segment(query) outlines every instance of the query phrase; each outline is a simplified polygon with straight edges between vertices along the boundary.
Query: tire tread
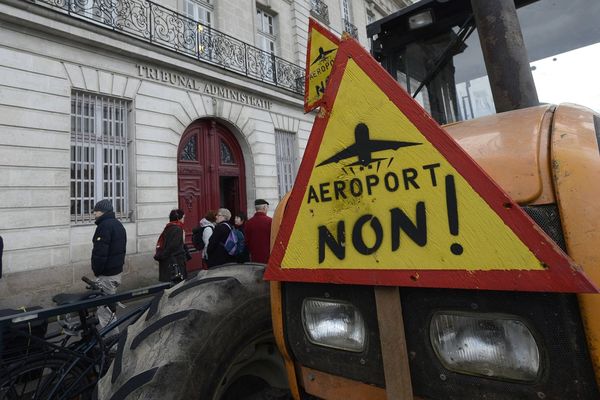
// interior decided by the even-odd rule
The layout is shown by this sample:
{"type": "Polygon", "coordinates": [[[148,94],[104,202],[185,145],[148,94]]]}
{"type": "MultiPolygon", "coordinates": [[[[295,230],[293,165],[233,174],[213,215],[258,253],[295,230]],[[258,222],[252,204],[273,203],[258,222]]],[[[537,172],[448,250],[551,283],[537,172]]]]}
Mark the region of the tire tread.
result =
{"type": "Polygon", "coordinates": [[[135,350],[146,338],[166,325],[181,319],[186,318],[190,314],[194,312],[201,312],[198,310],[189,309],[191,310],[185,310],[170,314],[156,321],[147,327],[142,330],[132,341],[130,346],[130,350],[135,350]]]}

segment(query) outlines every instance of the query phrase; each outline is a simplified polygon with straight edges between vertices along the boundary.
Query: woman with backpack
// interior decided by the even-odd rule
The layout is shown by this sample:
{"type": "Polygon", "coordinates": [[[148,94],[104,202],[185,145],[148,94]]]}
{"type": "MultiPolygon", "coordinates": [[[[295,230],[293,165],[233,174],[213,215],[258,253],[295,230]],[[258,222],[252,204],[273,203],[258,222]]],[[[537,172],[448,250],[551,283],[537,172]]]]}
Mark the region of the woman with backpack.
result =
{"type": "Polygon", "coordinates": [[[231,218],[231,213],[228,209],[220,208],[217,213],[216,218],[216,225],[214,231],[210,237],[208,245],[206,248],[208,257],[207,261],[209,268],[236,261],[236,256],[230,255],[225,248],[225,243],[233,227],[229,222],[231,218]]]}
{"type": "Polygon", "coordinates": [[[197,250],[201,253],[202,259],[203,269],[208,269],[207,258],[207,249],[210,237],[213,233],[215,227],[216,217],[216,212],[210,209],[206,214],[200,221],[198,227],[193,229],[192,241],[197,250]]]}
{"type": "Polygon", "coordinates": [[[173,209],[169,215],[169,222],[165,227],[158,240],[156,247],[155,260],[159,261],[159,280],[163,282],[177,282],[187,278],[186,263],[186,253],[184,245],[184,231],[183,227],[184,213],[182,209],[173,209]]]}

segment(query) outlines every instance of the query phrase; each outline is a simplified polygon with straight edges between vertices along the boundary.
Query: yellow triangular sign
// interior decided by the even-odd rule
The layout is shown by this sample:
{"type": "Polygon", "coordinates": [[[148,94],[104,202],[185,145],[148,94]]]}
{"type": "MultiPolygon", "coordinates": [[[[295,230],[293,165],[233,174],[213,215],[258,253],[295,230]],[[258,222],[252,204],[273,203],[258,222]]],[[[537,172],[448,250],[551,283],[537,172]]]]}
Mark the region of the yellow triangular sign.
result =
{"type": "Polygon", "coordinates": [[[340,40],[324,27],[311,18],[309,18],[308,43],[307,50],[305,80],[305,94],[304,111],[308,112],[319,106],[323,98],[327,84],[328,78],[331,73],[340,40]]]}
{"type": "Polygon", "coordinates": [[[266,279],[410,286],[549,291],[595,291],[594,287],[568,257],[542,233],[526,215],[375,61],[354,40],[344,40],[339,47],[335,65],[320,113],[316,120],[272,253],[266,279]]]}

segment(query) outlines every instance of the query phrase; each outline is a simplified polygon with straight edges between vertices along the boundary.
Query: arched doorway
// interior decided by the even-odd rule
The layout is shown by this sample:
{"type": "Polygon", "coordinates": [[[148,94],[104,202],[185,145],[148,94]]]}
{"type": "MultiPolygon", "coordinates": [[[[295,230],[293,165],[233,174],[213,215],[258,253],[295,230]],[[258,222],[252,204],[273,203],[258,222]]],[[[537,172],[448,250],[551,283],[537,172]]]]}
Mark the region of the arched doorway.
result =
{"type": "MultiPolygon", "coordinates": [[[[208,210],[216,210],[221,207],[228,208],[234,216],[239,212],[246,210],[245,176],[243,155],[239,144],[231,131],[214,120],[200,120],[191,124],[183,134],[178,151],[178,193],[179,207],[183,209],[186,215],[185,220],[186,243],[192,248],[191,241],[191,233],[208,210]]],[[[198,253],[192,253],[193,259],[188,262],[188,271],[201,268],[201,261],[198,253]]]]}

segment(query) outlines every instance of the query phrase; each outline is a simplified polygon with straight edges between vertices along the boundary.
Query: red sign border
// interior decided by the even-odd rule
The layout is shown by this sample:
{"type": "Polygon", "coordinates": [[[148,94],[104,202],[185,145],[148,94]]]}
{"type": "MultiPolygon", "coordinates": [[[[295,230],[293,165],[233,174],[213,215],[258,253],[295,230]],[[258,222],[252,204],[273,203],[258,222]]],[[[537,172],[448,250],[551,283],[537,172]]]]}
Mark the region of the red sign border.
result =
{"type": "Polygon", "coordinates": [[[339,47],[341,39],[337,37],[326,28],[320,24],[313,18],[309,17],[308,39],[306,57],[305,75],[304,100],[304,112],[307,113],[322,105],[324,101],[324,96],[312,103],[308,104],[309,87],[310,65],[310,53],[312,37],[312,32],[317,31],[328,39],[335,43],[339,47]]]}
{"type": "Polygon", "coordinates": [[[286,208],[286,221],[282,223],[273,247],[265,275],[266,280],[418,287],[523,291],[564,292],[599,292],[594,284],[588,280],[581,270],[538,226],[479,166],[398,84],[355,40],[348,38],[341,41],[322,103],[325,112],[316,117],[295,184],[286,208]],[[330,115],[347,63],[351,57],[430,142],[470,184],[473,188],[528,247],[538,259],[547,266],[545,270],[439,270],[311,269],[280,268],[281,263],[302,203],[330,115]]]}

